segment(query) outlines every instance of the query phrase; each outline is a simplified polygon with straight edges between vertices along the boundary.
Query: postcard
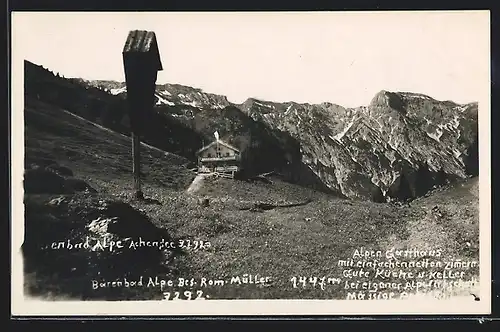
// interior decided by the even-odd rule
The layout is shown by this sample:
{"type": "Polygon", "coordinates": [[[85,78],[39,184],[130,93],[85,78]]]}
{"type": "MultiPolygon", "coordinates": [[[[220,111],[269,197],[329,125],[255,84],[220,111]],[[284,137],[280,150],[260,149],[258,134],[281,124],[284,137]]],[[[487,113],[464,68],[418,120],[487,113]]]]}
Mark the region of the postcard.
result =
{"type": "Polygon", "coordinates": [[[489,314],[491,292],[490,137],[490,11],[341,11],[337,12],[12,12],[11,110],[12,314],[41,316],[102,315],[159,316],[212,315],[489,314]]]}

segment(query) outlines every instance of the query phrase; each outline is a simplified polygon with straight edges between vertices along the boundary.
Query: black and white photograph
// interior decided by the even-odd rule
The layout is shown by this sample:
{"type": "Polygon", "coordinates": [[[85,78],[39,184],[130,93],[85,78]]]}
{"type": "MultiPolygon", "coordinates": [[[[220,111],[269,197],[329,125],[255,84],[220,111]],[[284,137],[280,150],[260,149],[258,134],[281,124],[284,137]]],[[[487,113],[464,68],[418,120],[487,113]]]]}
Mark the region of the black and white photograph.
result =
{"type": "Polygon", "coordinates": [[[490,11],[339,11],[335,12],[12,12],[12,107],[11,111],[12,191],[12,313],[39,315],[122,315],[425,314],[488,314],[490,310],[490,11]]]}

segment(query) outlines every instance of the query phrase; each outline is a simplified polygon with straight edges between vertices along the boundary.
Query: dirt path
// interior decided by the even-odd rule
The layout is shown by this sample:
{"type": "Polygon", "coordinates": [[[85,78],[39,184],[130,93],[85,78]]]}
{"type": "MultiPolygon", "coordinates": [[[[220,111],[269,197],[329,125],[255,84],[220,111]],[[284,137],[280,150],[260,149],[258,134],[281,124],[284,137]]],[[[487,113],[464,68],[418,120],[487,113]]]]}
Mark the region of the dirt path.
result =
{"type": "Polygon", "coordinates": [[[202,187],[204,179],[207,176],[204,174],[198,174],[194,179],[190,186],[188,187],[187,192],[188,193],[194,193],[196,192],[202,187]]]}

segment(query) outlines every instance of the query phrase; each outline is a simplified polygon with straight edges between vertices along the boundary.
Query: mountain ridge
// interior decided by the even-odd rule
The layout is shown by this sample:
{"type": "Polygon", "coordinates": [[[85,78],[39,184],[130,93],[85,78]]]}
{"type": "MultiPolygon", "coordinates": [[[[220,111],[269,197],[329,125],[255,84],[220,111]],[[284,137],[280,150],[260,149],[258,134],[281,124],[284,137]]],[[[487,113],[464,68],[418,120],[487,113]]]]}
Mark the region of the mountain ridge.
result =
{"type": "MultiPolygon", "coordinates": [[[[478,102],[462,104],[448,100],[442,101],[421,93],[402,91],[393,92],[381,89],[372,99],[369,105],[349,108],[330,102],[314,103],[300,103],[292,101],[282,103],[264,100],[252,97],[240,104],[228,103],[239,108],[255,121],[261,121],[271,128],[291,133],[303,146],[307,146],[307,142],[303,142],[304,135],[290,127],[289,118],[294,117],[289,113],[295,111],[296,127],[303,129],[305,125],[300,118],[310,110],[316,114],[309,116],[309,122],[314,122],[317,117],[328,123],[334,116],[340,120],[335,123],[330,123],[324,130],[324,136],[335,142],[321,143],[315,145],[343,145],[342,141],[348,139],[347,145],[353,142],[348,140],[360,132],[364,140],[368,135],[370,144],[387,142],[384,147],[388,152],[384,153],[391,166],[395,160],[390,158],[391,150],[400,155],[409,162],[412,172],[418,174],[418,170],[422,167],[421,173],[435,173],[434,177],[442,177],[442,172],[464,178],[469,174],[462,168],[464,162],[459,157],[468,151],[461,146],[452,148],[453,157],[451,163],[443,159],[440,153],[428,154],[422,149],[407,147],[401,151],[398,133],[404,137],[408,134],[405,129],[413,125],[422,127],[422,123],[410,123],[426,121],[427,127],[419,130],[427,136],[418,137],[418,133],[412,132],[416,137],[404,143],[409,144],[417,139],[423,147],[435,145],[434,150],[444,147],[439,140],[447,138],[442,134],[457,134],[458,122],[464,119],[461,114],[471,112],[471,118],[477,117],[478,102]],[[450,117],[448,123],[429,118],[436,116],[435,112],[440,112],[440,118],[450,117]],[[410,156],[417,151],[421,156],[415,160],[410,156]],[[374,129],[379,123],[389,121],[380,125],[380,129],[374,129]],[[389,135],[383,131],[391,127],[389,135]],[[437,142],[423,142],[430,139],[437,142]],[[346,113],[343,120],[342,113],[346,113]],[[451,113],[450,108],[456,111],[451,113]]],[[[319,158],[321,163],[313,170],[329,187],[333,187],[352,197],[360,196],[354,191],[349,192],[336,181],[328,180],[330,176],[322,170],[322,165],[328,167],[335,162],[321,160],[326,151],[306,151],[306,165],[317,164],[319,158]]],[[[376,174],[368,182],[365,178],[366,186],[371,186],[370,182],[380,189],[385,196],[404,171],[398,170],[389,175],[376,174]]],[[[170,107],[178,103],[200,107],[207,105],[194,97],[193,101],[165,99],[170,107]]],[[[170,83],[157,86],[157,94],[162,94],[162,91],[169,91],[170,83]]],[[[304,133],[310,136],[314,128],[321,128],[322,124],[318,123],[304,133]]],[[[379,192],[373,186],[369,191],[365,190],[361,196],[369,196],[371,191],[379,192]]],[[[380,169],[375,172],[372,166],[371,173],[383,173],[380,169]]],[[[201,89],[193,88],[196,93],[203,93],[201,89]]],[[[347,148],[347,154],[354,154],[347,148]]],[[[471,146],[476,138],[471,138],[471,146]]],[[[346,149],[339,146],[333,149],[346,149]]],[[[455,139],[460,139],[461,132],[455,139]]],[[[414,192],[412,196],[421,195],[414,192]]],[[[186,85],[182,88],[190,90],[186,85]]],[[[168,93],[173,96],[174,91],[168,93]]],[[[311,146],[309,150],[316,150],[311,146]]],[[[313,140],[309,136],[308,141],[313,140]]]]}
{"type": "MultiPolygon", "coordinates": [[[[328,100],[320,102],[300,102],[292,100],[280,101],[271,100],[257,97],[249,97],[240,103],[228,101],[232,105],[240,106],[251,101],[280,104],[317,105],[315,106],[323,105],[336,106],[351,109],[367,107],[370,103],[366,105],[360,105],[353,107],[345,107],[328,100]]],[[[75,79],[88,84],[98,87],[106,87],[110,93],[120,94],[126,92],[126,83],[121,81],[113,80],[92,80],[74,77],[70,79],[75,79]],[[114,89],[116,91],[110,91],[114,89]]],[[[451,103],[460,106],[478,104],[477,100],[464,103],[460,103],[449,99],[445,100],[437,99],[429,95],[423,93],[408,91],[390,91],[382,88],[380,91],[376,93],[374,97],[380,93],[386,93],[384,92],[399,94],[412,95],[418,98],[419,97],[433,100],[438,102],[451,103]]],[[[190,89],[201,93],[228,98],[223,94],[206,91],[201,88],[184,84],[169,82],[166,83],[156,83],[157,89],[166,88],[170,86],[176,86],[181,88],[190,89]]]]}
{"type": "MultiPolygon", "coordinates": [[[[477,102],[461,104],[450,101],[440,101],[421,93],[380,91],[372,99],[368,105],[350,108],[327,102],[317,104],[290,102],[281,103],[251,98],[240,104],[231,103],[225,96],[205,92],[201,89],[178,84],[157,84],[154,117],[148,129],[157,133],[154,141],[170,151],[188,156],[194,161],[194,153],[205,141],[213,139],[213,133],[217,130],[223,139],[243,150],[248,150],[245,163],[250,173],[273,171],[285,173],[290,181],[307,185],[315,183],[343,196],[358,199],[369,199],[380,202],[412,199],[423,195],[431,189],[449,182],[478,175],[477,102]]],[[[92,81],[73,78],[88,89],[97,89],[110,97],[126,97],[125,83],[113,81],[92,81]]],[[[123,118],[126,105],[122,104],[119,118],[123,118]]]]}

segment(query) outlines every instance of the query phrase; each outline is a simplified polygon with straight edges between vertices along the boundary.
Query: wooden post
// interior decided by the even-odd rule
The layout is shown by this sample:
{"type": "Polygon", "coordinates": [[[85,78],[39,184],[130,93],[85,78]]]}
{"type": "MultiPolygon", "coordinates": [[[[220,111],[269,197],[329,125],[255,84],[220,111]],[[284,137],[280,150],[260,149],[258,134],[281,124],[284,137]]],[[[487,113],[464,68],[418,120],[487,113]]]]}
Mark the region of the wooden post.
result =
{"type": "Polygon", "coordinates": [[[131,127],[133,170],[133,186],[136,199],[143,199],[144,197],[141,186],[140,153],[140,136],[144,133],[145,119],[152,110],[154,102],[154,94],[156,86],[157,72],[163,69],[161,63],[156,37],[154,32],[148,31],[135,30],[129,32],[125,45],[122,52],[127,90],[128,109],[131,127]]]}
{"type": "Polygon", "coordinates": [[[135,198],[139,199],[143,199],[144,197],[141,187],[140,170],[140,136],[136,133],[132,132],[132,150],[133,166],[134,188],[135,194],[135,198]]]}

